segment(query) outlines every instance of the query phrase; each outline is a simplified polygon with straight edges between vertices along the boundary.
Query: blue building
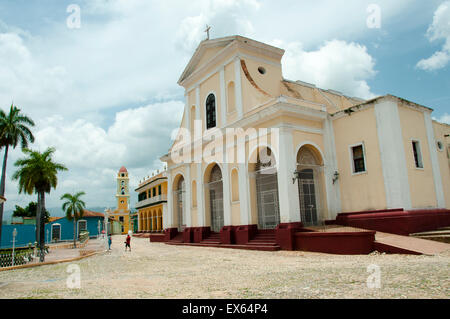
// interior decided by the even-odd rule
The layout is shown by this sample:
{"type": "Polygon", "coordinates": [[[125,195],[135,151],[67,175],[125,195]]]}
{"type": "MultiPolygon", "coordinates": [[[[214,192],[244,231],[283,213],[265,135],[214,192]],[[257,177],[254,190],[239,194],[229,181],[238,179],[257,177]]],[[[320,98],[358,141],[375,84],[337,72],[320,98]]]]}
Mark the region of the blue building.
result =
{"type": "MultiPolygon", "coordinates": [[[[12,248],[12,235],[15,227],[17,230],[17,235],[15,239],[15,247],[23,247],[36,241],[36,225],[12,224],[14,225],[3,225],[2,228],[1,248],[12,248]]],[[[69,221],[66,217],[58,217],[54,218],[51,218],[51,221],[45,225],[45,242],[50,243],[64,241],[69,241],[73,240],[73,220],[69,221]]],[[[104,214],[85,210],[82,218],[76,222],[76,234],[78,238],[80,232],[87,230],[90,237],[97,237],[104,229],[104,214]]],[[[108,233],[110,233],[110,223],[108,223],[108,233]]]]}

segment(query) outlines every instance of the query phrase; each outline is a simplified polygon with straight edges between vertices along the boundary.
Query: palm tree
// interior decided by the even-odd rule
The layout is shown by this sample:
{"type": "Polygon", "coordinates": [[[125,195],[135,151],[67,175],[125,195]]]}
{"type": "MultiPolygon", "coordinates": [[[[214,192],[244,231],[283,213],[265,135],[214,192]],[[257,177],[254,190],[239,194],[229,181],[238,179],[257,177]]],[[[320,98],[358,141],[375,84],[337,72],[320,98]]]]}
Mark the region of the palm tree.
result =
{"type": "Polygon", "coordinates": [[[73,248],[76,248],[76,221],[83,217],[85,207],[85,203],[79,198],[86,193],[82,191],[72,195],[69,193],[64,194],[60,199],[63,200],[67,200],[63,204],[62,208],[66,213],[66,217],[69,221],[73,219],[73,240],[74,244],[73,248]]]}
{"type": "Polygon", "coordinates": [[[55,148],[48,148],[45,152],[33,151],[29,149],[24,149],[23,151],[28,157],[17,160],[14,165],[19,168],[13,175],[13,180],[18,180],[19,188],[19,194],[23,192],[30,194],[37,193],[38,197],[37,222],[37,228],[39,236],[39,245],[41,252],[40,261],[44,262],[45,237],[45,233],[44,229],[45,225],[44,221],[45,201],[45,193],[50,193],[51,189],[57,187],[57,175],[58,171],[66,171],[67,169],[64,165],[56,163],[52,161],[52,156],[55,151],[55,148]]]}
{"type": "MultiPolygon", "coordinates": [[[[5,184],[7,160],[9,148],[11,146],[15,149],[19,142],[20,142],[22,149],[27,148],[29,142],[34,143],[34,137],[28,126],[34,126],[35,124],[30,118],[22,114],[18,108],[12,104],[10,108],[9,114],[7,114],[2,110],[0,110],[0,148],[5,147],[0,186],[0,196],[4,197],[5,191],[5,184]]],[[[4,207],[4,203],[0,203],[0,241],[1,239],[1,233],[4,207]]]]}

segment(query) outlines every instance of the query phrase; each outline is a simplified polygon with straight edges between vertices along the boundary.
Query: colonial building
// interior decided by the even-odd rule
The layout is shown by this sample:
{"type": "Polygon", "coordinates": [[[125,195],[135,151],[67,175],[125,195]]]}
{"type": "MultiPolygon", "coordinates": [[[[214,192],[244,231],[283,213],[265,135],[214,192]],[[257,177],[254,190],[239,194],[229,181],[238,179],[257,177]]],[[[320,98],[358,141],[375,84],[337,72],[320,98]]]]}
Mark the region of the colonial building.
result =
{"type": "Polygon", "coordinates": [[[387,95],[368,100],[347,96],[337,91],[321,89],[310,83],[288,80],[283,77],[281,61],[285,50],[239,36],[202,41],[177,82],[185,89],[185,107],[178,138],[167,154],[160,159],[167,163],[167,210],[163,210],[163,226],[171,239],[181,232],[185,234],[184,241],[199,241],[211,232],[223,232],[229,229],[249,234],[250,230],[317,225],[336,218],[337,213],[393,209],[438,208],[450,208],[450,126],[432,120],[432,109],[392,95],[387,95]]]}
{"type": "Polygon", "coordinates": [[[127,169],[123,165],[119,171],[116,178],[117,186],[116,196],[117,204],[117,208],[110,213],[110,217],[121,224],[121,233],[124,234],[128,233],[129,230],[131,230],[130,219],[130,213],[129,202],[130,198],[129,189],[129,178],[127,169]]]}
{"type": "Polygon", "coordinates": [[[138,211],[137,216],[138,225],[137,228],[139,233],[144,232],[152,233],[157,232],[163,232],[163,215],[166,214],[167,208],[167,177],[166,170],[142,181],[135,190],[138,194],[138,201],[135,207],[138,211]]]}

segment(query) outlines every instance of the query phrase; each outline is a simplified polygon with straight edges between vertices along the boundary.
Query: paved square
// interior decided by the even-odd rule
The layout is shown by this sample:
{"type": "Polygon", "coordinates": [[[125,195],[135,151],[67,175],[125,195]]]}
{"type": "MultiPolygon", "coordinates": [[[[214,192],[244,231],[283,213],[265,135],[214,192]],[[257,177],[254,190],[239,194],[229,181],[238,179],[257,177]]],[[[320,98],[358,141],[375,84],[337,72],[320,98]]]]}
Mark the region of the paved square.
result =
{"type": "Polygon", "coordinates": [[[148,239],[133,238],[131,244],[132,252],[124,252],[124,236],[113,236],[112,252],[91,257],[75,262],[81,269],[81,289],[68,289],[66,283],[69,274],[66,270],[71,263],[64,263],[11,271],[0,272],[0,283],[8,283],[0,287],[0,298],[450,298],[449,266],[450,262],[450,252],[434,256],[383,255],[345,256],[314,253],[280,251],[274,252],[252,251],[216,248],[173,246],[160,243],[149,243],[148,239]],[[372,274],[367,271],[367,267],[372,264],[378,265],[380,270],[381,288],[367,288],[367,278],[372,274]]]}

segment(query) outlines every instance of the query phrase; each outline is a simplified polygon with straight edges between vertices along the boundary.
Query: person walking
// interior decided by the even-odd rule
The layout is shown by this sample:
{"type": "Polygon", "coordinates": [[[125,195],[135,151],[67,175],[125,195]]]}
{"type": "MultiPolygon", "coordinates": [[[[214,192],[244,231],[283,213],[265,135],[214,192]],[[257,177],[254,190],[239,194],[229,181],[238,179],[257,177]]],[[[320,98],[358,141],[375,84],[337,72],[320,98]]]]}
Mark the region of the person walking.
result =
{"type": "Polygon", "coordinates": [[[131,253],[131,248],[130,244],[131,240],[131,236],[128,234],[126,238],[125,245],[125,250],[126,252],[128,247],[131,253]]]}
{"type": "Polygon", "coordinates": [[[107,250],[111,250],[111,246],[112,242],[111,235],[109,235],[108,238],[108,243],[109,249],[107,250]]]}

